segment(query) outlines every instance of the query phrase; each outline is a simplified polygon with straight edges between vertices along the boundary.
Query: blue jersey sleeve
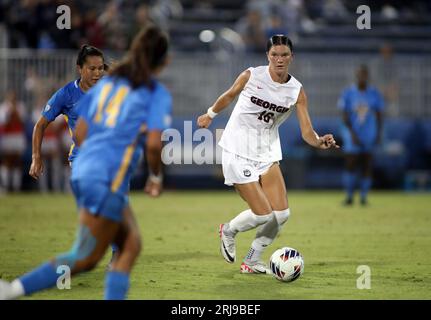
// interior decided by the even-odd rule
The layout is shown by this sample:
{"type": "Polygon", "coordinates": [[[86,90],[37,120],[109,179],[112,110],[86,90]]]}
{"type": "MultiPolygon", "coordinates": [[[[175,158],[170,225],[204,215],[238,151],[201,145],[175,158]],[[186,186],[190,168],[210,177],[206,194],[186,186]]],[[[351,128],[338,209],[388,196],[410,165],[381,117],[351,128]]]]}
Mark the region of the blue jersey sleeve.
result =
{"type": "Polygon", "coordinates": [[[66,103],[68,94],[64,87],[60,89],[50,98],[42,112],[42,116],[46,118],[49,121],[53,121],[56,117],[62,113],[66,103]]]}
{"type": "Polygon", "coordinates": [[[148,130],[158,130],[163,131],[171,126],[172,118],[171,114],[172,112],[172,99],[171,95],[168,90],[163,87],[164,86],[159,85],[155,90],[152,96],[149,108],[147,127],[148,130]]]}
{"type": "Polygon", "coordinates": [[[350,106],[349,99],[349,90],[347,89],[345,90],[344,90],[338,100],[337,104],[337,108],[340,110],[345,111],[349,111],[350,106]]]}
{"type": "Polygon", "coordinates": [[[384,108],[384,99],[383,97],[377,89],[375,89],[375,106],[374,106],[376,111],[382,111],[384,108]]]}

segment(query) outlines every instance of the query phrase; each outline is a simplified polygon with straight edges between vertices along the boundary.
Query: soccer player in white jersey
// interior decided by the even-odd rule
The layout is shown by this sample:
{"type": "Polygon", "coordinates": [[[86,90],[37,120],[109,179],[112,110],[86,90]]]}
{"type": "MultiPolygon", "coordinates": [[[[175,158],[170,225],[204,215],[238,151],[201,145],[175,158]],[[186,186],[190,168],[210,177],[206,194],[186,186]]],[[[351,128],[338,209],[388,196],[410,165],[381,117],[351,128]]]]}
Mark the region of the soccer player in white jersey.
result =
{"type": "Polygon", "coordinates": [[[278,128],[296,108],[303,139],[312,146],[320,149],[339,148],[332,134],[318,135],[313,129],[307,108],[307,99],[305,91],[300,82],[287,72],[293,57],[293,46],[291,40],[284,35],[274,35],[267,41],[267,51],[268,65],[248,69],[241,73],[230,88],[219,97],[206,113],[200,116],[197,120],[199,127],[208,128],[214,117],[223,110],[239,95],[239,98],[232,113],[219,143],[223,150],[222,157],[222,166],[226,185],[233,186],[250,207],[228,222],[220,225],[220,250],[225,260],[229,263],[235,262],[236,253],[235,246],[235,236],[239,233],[258,227],[256,236],[240,267],[241,273],[268,273],[268,267],[260,260],[264,249],[272,243],[284,223],[288,220],[290,213],[285,183],[279,165],[282,155],[278,128]]]}

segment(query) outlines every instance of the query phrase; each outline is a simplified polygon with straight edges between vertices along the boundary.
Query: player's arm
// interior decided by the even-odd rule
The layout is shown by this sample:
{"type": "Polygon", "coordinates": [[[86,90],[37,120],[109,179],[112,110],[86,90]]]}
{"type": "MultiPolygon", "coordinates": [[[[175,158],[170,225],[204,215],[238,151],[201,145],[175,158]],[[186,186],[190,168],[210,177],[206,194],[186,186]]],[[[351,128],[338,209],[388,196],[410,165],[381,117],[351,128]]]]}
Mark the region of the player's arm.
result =
{"type": "Polygon", "coordinates": [[[218,98],[212,106],[208,110],[208,112],[200,116],[197,121],[199,127],[204,128],[208,128],[211,123],[214,116],[224,110],[240,93],[244,88],[248,81],[250,77],[251,73],[248,69],[240,74],[231,87],[220,96],[218,98]]]}
{"type": "Polygon", "coordinates": [[[35,125],[33,129],[32,140],[32,161],[29,172],[29,175],[33,177],[34,179],[38,179],[43,172],[43,164],[41,156],[41,148],[44,135],[46,129],[49,125],[50,121],[43,116],[41,116],[35,125]]]}
{"type": "Polygon", "coordinates": [[[299,121],[302,137],[308,144],[314,147],[323,149],[327,149],[332,147],[339,148],[332,134],[326,134],[320,137],[314,130],[312,126],[308,111],[308,105],[307,98],[305,92],[303,88],[301,88],[298,99],[296,104],[297,108],[297,116],[299,121]]]}
{"type": "Polygon", "coordinates": [[[153,197],[159,196],[162,191],[163,181],[162,168],[161,157],[162,149],[163,145],[161,137],[162,133],[160,130],[152,130],[147,132],[146,147],[146,153],[148,165],[149,173],[150,171],[144,190],[146,193],[153,197]]]}
{"type": "Polygon", "coordinates": [[[80,147],[83,143],[86,138],[88,130],[88,125],[84,118],[80,117],[77,122],[74,133],[74,140],[76,144],[77,147],[80,147]]]}

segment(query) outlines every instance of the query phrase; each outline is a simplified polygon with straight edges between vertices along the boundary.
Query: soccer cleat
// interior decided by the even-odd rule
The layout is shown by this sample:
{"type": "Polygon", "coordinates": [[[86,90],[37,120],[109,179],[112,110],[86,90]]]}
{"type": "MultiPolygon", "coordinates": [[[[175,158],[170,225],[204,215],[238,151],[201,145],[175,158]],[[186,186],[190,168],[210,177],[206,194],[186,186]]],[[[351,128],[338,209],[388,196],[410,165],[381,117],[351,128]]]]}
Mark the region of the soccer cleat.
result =
{"type": "Polygon", "coordinates": [[[368,206],[368,202],[366,198],[361,198],[360,202],[361,206],[368,206]]]}
{"type": "Polygon", "coordinates": [[[346,206],[352,206],[353,204],[353,199],[351,198],[347,198],[343,201],[343,205],[346,206]]]}
{"type": "Polygon", "coordinates": [[[220,250],[223,257],[228,263],[232,263],[235,262],[235,257],[236,253],[235,246],[235,241],[234,237],[228,236],[223,232],[224,223],[219,226],[220,246],[220,250]]]}
{"type": "Polygon", "coordinates": [[[270,271],[266,264],[260,261],[254,264],[250,264],[245,262],[243,262],[240,267],[240,272],[244,274],[270,274],[270,271]]]}
{"type": "Polygon", "coordinates": [[[0,279],[0,300],[10,300],[11,298],[11,293],[12,291],[11,284],[8,282],[0,279]]]}

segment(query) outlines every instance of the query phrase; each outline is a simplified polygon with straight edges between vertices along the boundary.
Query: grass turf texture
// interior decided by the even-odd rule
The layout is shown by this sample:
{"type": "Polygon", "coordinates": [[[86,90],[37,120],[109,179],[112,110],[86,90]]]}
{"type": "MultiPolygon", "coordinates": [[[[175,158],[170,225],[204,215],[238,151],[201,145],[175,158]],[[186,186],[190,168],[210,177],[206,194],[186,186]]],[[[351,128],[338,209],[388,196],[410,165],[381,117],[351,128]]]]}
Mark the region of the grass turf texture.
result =
{"type": "MultiPolygon", "coordinates": [[[[282,283],[267,275],[244,275],[239,273],[239,266],[254,236],[254,231],[239,234],[237,238],[237,262],[231,265],[224,262],[219,252],[218,224],[229,220],[247,207],[235,192],[197,192],[165,192],[160,199],[151,199],[138,192],[131,195],[131,203],[141,229],[144,249],[132,273],[128,299],[274,299],[431,299],[431,199],[429,194],[371,193],[369,206],[364,208],[357,205],[347,208],[340,205],[344,195],[339,192],[289,192],[289,201],[292,214],[281,233],[263,256],[266,261],[276,248],[284,246],[294,247],[303,254],[305,262],[305,273],[294,283],[282,283]],[[357,290],[358,265],[368,265],[371,270],[371,289],[357,290]]],[[[12,280],[50,258],[71,248],[74,240],[77,218],[74,200],[71,195],[18,194],[0,197],[0,278],[12,280]]],[[[97,268],[91,272],[72,278],[70,290],[51,289],[36,294],[26,299],[103,299],[104,272],[111,255],[109,251],[97,268]]]]}

